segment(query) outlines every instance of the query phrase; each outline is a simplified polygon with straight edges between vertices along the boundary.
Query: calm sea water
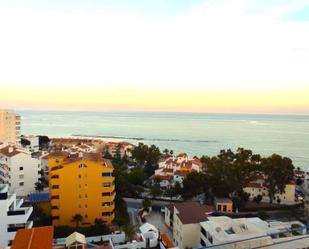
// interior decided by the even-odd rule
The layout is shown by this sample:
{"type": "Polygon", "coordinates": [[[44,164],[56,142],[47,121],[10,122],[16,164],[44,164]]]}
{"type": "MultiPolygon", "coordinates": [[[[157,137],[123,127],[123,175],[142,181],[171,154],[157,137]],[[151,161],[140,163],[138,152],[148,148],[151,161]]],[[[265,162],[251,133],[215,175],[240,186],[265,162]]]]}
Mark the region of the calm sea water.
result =
{"type": "Polygon", "coordinates": [[[256,153],[267,155],[275,153],[290,157],[293,161],[295,166],[309,169],[309,116],[269,115],[227,114],[175,113],[138,113],[90,112],[71,112],[49,111],[20,111],[22,119],[22,134],[31,135],[37,135],[42,134],[52,136],[69,136],[75,134],[109,137],[120,137],[132,143],[142,142],[148,144],[156,144],[162,149],[167,148],[172,149],[176,152],[186,152],[192,155],[215,155],[222,149],[242,147],[251,149],[256,153]]]}

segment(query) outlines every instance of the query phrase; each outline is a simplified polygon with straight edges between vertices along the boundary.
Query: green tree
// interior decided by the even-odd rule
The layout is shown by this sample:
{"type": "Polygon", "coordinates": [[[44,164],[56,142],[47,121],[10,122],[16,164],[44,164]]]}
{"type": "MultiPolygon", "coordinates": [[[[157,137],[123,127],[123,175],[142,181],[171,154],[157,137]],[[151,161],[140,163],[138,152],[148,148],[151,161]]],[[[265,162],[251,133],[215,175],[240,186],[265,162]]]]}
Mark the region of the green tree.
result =
{"type": "Polygon", "coordinates": [[[163,152],[165,155],[166,156],[170,155],[169,154],[169,150],[167,148],[163,150],[163,152]]]}
{"type": "Polygon", "coordinates": [[[71,222],[75,222],[76,226],[76,230],[79,226],[80,222],[84,221],[83,220],[83,216],[79,214],[76,214],[72,217],[71,222]]]}
{"type": "Polygon", "coordinates": [[[281,194],[284,193],[286,184],[293,180],[294,174],[294,167],[292,162],[291,159],[275,154],[271,156],[263,159],[262,162],[262,169],[266,177],[265,182],[268,188],[268,192],[270,201],[271,204],[273,202],[274,198],[277,193],[281,194]]]}
{"type": "Polygon", "coordinates": [[[194,172],[189,174],[186,177],[183,181],[182,195],[184,199],[188,199],[193,197],[199,194],[206,193],[204,194],[208,194],[208,183],[205,174],[201,173],[194,172]]]}
{"type": "Polygon", "coordinates": [[[159,184],[157,184],[153,185],[150,189],[150,195],[154,198],[161,196],[163,193],[162,189],[161,189],[159,184]]]}
{"type": "Polygon", "coordinates": [[[150,199],[148,198],[144,198],[143,202],[142,202],[144,209],[145,209],[149,211],[149,207],[150,208],[152,204],[150,199]]]}

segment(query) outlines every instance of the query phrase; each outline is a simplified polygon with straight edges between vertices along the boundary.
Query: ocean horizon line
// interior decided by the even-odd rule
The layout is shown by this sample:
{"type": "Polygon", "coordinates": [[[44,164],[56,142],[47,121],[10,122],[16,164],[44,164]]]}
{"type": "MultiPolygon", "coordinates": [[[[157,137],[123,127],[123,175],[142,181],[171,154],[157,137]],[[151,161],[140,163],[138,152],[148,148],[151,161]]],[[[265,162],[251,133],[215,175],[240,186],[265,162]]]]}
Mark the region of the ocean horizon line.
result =
{"type": "Polygon", "coordinates": [[[290,116],[309,117],[309,112],[308,114],[302,113],[304,114],[298,113],[257,113],[251,112],[253,113],[245,112],[216,112],[184,111],[134,111],[130,110],[126,111],[122,110],[72,110],[50,109],[20,109],[16,108],[15,110],[13,107],[14,110],[24,112],[44,112],[57,113],[55,112],[62,113],[122,113],[143,114],[191,114],[224,115],[242,115],[263,116],[290,116]]]}

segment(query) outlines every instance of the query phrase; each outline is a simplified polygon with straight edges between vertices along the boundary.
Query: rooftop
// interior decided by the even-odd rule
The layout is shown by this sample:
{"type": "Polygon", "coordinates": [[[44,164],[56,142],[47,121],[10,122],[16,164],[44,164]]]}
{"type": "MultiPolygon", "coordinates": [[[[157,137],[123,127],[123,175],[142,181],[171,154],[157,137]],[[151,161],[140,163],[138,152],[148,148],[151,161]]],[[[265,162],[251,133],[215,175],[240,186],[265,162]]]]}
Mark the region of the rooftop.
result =
{"type": "Polygon", "coordinates": [[[21,153],[21,151],[17,150],[18,149],[12,146],[7,146],[5,147],[0,149],[0,154],[1,154],[7,157],[14,157],[16,155],[21,153]]]}
{"type": "Polygon", "coordinates": [[[44,249],[52,249],[53,239],[53,234],[54,230],[53,226],[48,226],[44,227],[40,227],[29,229],[22,229],[17,231],[14,241],[13,241],[11,249],[39,249],[37,248],[44,249]]]}
{"type": "Polygon", "coordinates": [[[214,212],[215,210],[213,206],[207,205],[202,205],[196,202],[184,202],[182,203],[175,203],[174,206],[177,209],[178,213],[177,215],[180,220],[183,224],[190,224],[199,223],[208,219],[208,214],[214,212]]]}

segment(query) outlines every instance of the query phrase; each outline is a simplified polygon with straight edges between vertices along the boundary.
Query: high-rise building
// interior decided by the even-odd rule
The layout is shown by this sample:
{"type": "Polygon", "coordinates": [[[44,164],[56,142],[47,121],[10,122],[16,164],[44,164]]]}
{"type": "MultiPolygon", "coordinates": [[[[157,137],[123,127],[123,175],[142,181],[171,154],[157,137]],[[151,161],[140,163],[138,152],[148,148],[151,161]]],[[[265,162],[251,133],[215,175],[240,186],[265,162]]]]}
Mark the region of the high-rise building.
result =
{"type": "Polygon", "coordinates": [[[5,248],[10,245],[15,236],[16,232],[20,229],[27,228],[32,228],[33,222],[28,220],[33,210],[33,207],[22,207],[23,199],[16,199],[16,193],[9,191],[9,186],[6,184],[0,184],[0,248],[5,248]]]}
{"type": "Polygon", "coordinates": [[[6,184],[10,184],[10,189],[14,191],[17,196],[26,196],[31,193],[35,191],[35,183],[38,182],[41,176],[39,172],[41,168],[40,161],[39,159],[32,157],[30,152],[19,149],[12,145],[5,146],[7,147],[0,148],[0,183],[6,184]]]}
{"type": "Polygon", "coordinates": [[[58,226],[68,225],[69,226],[74,226],[77,224],[84,226],[94,224],[95,219],[101,219],[107,223],[111,223],[115,216],[114,212],[115,206],[114,202],[115,196],[115,189],[113,173],[113,167],[110,161],[103,159],[101,153],[88,153],[70,154],[64,151],[54,152],[49,154],[48,162],[49,174],[49,188],[51,203],[51,212],[53,221],[53,225],[58,226]]]}
{"type": "Polygon", "coordinates": [[[0,141],[11,144],[15,145],[19,145],[20,143],[20,116],[15,111],[11,110],[0,110],[0,141]]]}

